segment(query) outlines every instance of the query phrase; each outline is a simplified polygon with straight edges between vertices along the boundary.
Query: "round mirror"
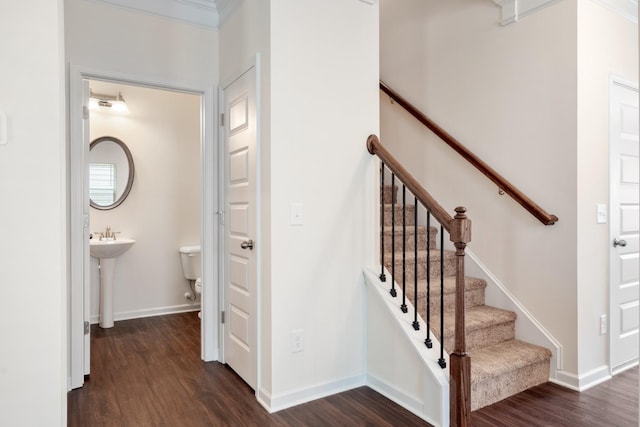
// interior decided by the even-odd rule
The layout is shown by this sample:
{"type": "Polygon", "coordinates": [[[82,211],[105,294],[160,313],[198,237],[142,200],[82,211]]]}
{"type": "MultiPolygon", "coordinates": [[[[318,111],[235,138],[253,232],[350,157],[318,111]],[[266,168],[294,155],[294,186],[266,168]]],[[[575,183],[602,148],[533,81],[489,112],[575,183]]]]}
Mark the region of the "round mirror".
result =
{"type": "Polygon", "coordinates": [[[89,186],[90,206],[97,209],[106,210],[115,208],[125,200],[132,186],[134,175],[134,165],[131,153],[126,145],[117,138],[107,136],[98,138],[91,142],[90,147],[89,174],[89,186]]]}

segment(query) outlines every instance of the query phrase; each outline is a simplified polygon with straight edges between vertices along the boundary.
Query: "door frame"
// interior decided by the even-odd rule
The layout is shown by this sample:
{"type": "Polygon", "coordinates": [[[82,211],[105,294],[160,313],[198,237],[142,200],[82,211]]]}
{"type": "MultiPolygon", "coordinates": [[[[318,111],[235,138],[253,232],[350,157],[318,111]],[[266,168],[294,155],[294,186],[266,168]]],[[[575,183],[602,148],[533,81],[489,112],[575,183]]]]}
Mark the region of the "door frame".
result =
{"type": "Polygon", "coordinates": [[[85,307],[85,297],[89,291],[89,284],[85,277],[85,260],[89,258],[88,247],[84,241],[84,233],[78,233],[73,230],[84,230],[83,194],[84,190],[84,169],[83,158],[86,142],[83,135],[83,98],[82,83],[85,79],[106,81],[193,94],[201,97],[201,218],[202,291],[201,300],[201,358],[205,361],[218,360],[220,355],[219,342],[220,318],[217,314],[220,310],[220,290],[218,284],[220,265],[220,231],[217,219],[219,208],[219,174],[215,173],[216,166],[220,165],[218,141],[214,120],[217,116],[216,90],[214,86],[194,86],[171,80],[160,80],[150,76],[90,68],[69,63],[69,161],[70,165],[68,218],[70,222],[68,242],[70,257],[69,266],[70,272],[68,322],[69,335],[66,343],[69,353],[68,390],[84,385],[84,376],[89,374],[88,357],[85,353],[84,322],[89,320],[90,315],[85,307]],[[73,261],[82,258],[82,263],[73,261]]]}
{"type": "MultiPolygon", "coordinates": [[[[256,53],[244,66],[238,69],[221,83],[219,87],[218,105],[219,117],[224,111],[224,92],[231,84],[253,68],[255,69],[256,150],[256,216],[256,232],[255,239],[257,243],[256,248],[256,281],[255,286],[256,312],[254,317],[256,324],[256,347],[255,351],[256,381],[255,395],[262,404],[265,400],[260,391],[261,386],[262,335],[260,326],[262,318],[262,294],[261,273],[262,249],[261,211],[262,203],[261,148],[262,144],[261,131],[261,77],[260,54],[256,53]]],[[[225,165],[225,131],[222,120],[218,121],[219,148],[219,186],[220,203],[224,210],[225,191],[224,187],[225,165]]],[[[226,308],[227,296],[225,292],[226,276],[227,272],[224,267],[224,257],[226,253],[225,239],[227,223],[223,220],[224,224],[220,232],[220,249],[221,253],[220,260],[221,264],[220,273],[220,310],[222,311],[226,308]]],[[[225,324],[221,322],[219,332],[220,361],[225,364],[225,324]]]]}
{"type": "Polygon", "coordinates": [[[609,114],[608,118],[609,122],[608,129],[608,173],[609,209],[608,216],[609,220],[608,241],[608,269],[609,273],[608,282],[609,309],[607,330],[609,337],[609,370],[611,375],[615,375],[620,373],[627,369],[637,365],[638,361],[633,362],[627,365],[615,368],[612,366],[613,342],[613,331],[612,318],[613,310],[617,309],[614,305],[612,279],[613,253],[614,249],[612,245],[613,239],[619,237],[618,233],[614,233],[612,217],[614,213],[612,195],[612,187],[614,183],[611,178],[612,151],[613,131],[611,124],[611,118],[613,114],[613,87],[619,86],[634,90],[640,94],[638,82],[632,81],[615,74],[611,74],[609,78],[609,114]]]}

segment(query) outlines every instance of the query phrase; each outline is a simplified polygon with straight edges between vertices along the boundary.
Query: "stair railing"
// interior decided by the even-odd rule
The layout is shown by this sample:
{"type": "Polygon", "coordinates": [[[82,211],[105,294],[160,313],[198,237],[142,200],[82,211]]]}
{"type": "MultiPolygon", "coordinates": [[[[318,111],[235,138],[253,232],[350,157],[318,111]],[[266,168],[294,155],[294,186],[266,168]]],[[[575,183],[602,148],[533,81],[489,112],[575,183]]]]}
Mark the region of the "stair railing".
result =
{"type": "Polygon", "coordinates": [[[552,225],[559,220],[557,216],[549,213],[543,209],[507,180],[447,132],[395,91],[385,84],[384,82],[380,81],[380,89],[390,97],[394,101],[429,129],[460,155],[489,179],[497,185],[500,194],[508,194],[518,203],[541,222],[545,225],[552,225]]]}
{"type": "Polygon", "coordinates": [[[367,138],[367,150],[380,159],[381,249],[381,266],[380,281],[386,283],[385,266],[386,261],[384,240],[385,234],[385,202],[389,201],[391,213],[391,282],[390,293],[393,297],[397,297],[396,282],[396,232],[396,178],[402,186],[402,235],[402,301],[399,307],[404,314],[409,310],[406,303],[407,287],[407,269],[413,267],[413,328],[419,331],[420,325],[418,318],[418,211],[421,204],[426,210],[427,239],[426,244],[426,289],[427,293],[425,314],[426,330],[425,347],[432,349],[431,330],[431,318],[433,314],[439,320],[440,355],[438,362],[441,368],[445,369],[444,346],[445,333],[444,326],[444,277],[445,273],[444,230],[448,231],[450,240],[455,245],[455,339],[453,352],[449,355],[450,367],[450,426],[469,426],[471,409],[470,359],[466,352],[465,325],[465,291],[464,260],[466,244],[471,241],[471,222],[466,215],[466,208],[457,206],[455,216],[451,216],[386,149],[375,134],[367,138]],[[440,225],[439,269],[440,303],[439,313],[432,313],[430,300],[431,282],[431,220],[432,215],[440,225]],[[413,220],[414,233],[413,240],[413,265],[407,263],[407,189],[413,196],[414,207],[413,220]],[[389,197],[385,197],[385,176],[391,173],[391,184],[389,197]]]}

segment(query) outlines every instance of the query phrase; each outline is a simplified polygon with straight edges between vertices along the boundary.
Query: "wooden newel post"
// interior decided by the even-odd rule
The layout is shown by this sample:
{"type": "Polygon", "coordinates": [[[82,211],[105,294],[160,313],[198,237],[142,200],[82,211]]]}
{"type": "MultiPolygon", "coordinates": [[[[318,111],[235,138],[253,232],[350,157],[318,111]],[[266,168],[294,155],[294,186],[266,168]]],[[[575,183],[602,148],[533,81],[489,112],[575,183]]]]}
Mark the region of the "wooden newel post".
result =
{"type": "Polygon", "coordinates": [[[450,355],[450,425],[457,427],[471,426],[471,382],[470,377],[471,360],[466,352],[465,321],[465,276],[464,260],[466,244],[471,241],[471,222],[466,215],[466,208],[457,206],[455,216],[450,223],[450,239],[456,247],[456,286],[455,309],[455,341],[454,350],[450,355]]]}

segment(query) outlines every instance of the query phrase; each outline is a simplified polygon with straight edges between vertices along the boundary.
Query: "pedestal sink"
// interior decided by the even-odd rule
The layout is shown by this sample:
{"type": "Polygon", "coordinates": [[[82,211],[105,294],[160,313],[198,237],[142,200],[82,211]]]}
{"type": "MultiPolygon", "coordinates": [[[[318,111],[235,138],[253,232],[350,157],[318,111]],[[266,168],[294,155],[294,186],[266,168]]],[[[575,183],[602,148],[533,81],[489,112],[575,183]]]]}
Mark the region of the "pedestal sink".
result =
{"type": "Polygon", "coordinates": [[[124,253],[133,246],[135,240],[122,238],[117,240],[90,240],[90,255],[99,259],[100,281],[100,302],[99,325],[103,328],[110,328],[114,326],[113,317],[113,281],[117,257],[124,253]]]}

